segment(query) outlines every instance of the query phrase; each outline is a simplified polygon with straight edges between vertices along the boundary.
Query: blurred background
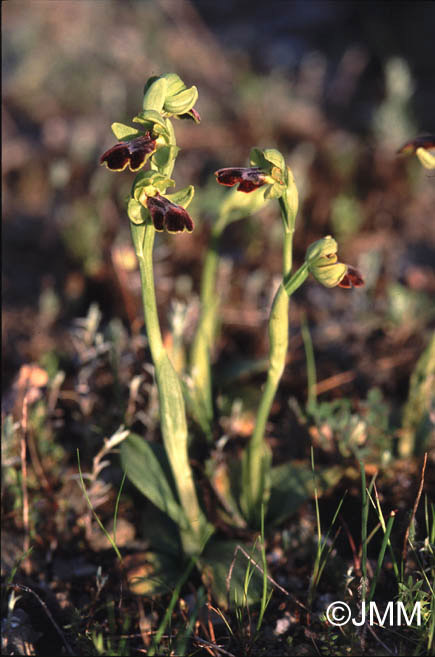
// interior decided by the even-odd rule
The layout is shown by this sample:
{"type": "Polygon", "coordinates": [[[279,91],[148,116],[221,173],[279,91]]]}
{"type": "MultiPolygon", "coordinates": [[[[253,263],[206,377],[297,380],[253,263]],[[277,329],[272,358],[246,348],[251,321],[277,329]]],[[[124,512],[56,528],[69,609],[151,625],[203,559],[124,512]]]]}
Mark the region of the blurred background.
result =
{"type": "MultiPolygon", "coordinates": [[[[300,318],[306,312],[313,337],[320,392],[328,396],[364,396],[372,386],[379,386],[395,413],[406,398],[410,373],[429,338],[434,315],[435,272],[434,174],[423,169],[415,157],[397,157],[396,150],[407,140],[434,130],[435,104],[433,41],[435,5],[428,3],[309,2],[178,0],[103,2],[43,1],[2,3],[3,25],[3,387],[7,390],[21,365],[30,361],[67,371],[71,358],[71,326],[97,303],[104,324],[115,318],[133,335],[143,333],[139,280],[132,255],[125,203],[133,177],[132,172],[113,173],[99,166],[99,155],[115,142],[109,126],[114,120],[128,123],[141,107],[143,85],[149,76],[174,71],[199,90],[200,126],[181,120],[176,126],[180,153],[174,173],[178,188],[193,182],[197,192],[190,211],[197,225],[192,236],[158,236],[155,250],[157,291],[163,326],[176,300],[192,308],[193,327],[201,266],[211,225],[224,191],[216,185],[213,173],[219,167],[246,165],[251,146],[279,148],[294,171],[300,197],[295,260],[300,265],[308,243],[330,233],[340,242],[340,259],[359,267],[365,276],[366,288],[357,291],[327,290],[310,281],[296,295],[291,316],[292,362],[283,379],[283,395],[305,399],[306,388],[300,318]]],[[[264,357],[267,353],[267,313],[281,267],[281,221],[272,205],[259,215],[231,225],[225,233],[221,278],[224,296],[222,334],[215,358],[223,367],[234,356],[264,357]]]]}

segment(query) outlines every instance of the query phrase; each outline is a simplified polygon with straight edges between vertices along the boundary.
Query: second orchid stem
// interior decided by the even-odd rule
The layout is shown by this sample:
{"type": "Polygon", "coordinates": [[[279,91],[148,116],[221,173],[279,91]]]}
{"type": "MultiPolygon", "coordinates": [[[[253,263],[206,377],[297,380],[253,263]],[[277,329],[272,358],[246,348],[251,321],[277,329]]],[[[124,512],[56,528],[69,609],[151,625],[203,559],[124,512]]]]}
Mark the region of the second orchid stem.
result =
{"type": "MultiPolygon", "coordinates": [[[[255,428],[246,451],[243,461],[243,494],[241,500],[241,505],[246,519],[250,525],[256,526],[260,519],[261,503],[267,503],[269,493],[269,476],[271,461],[271,454],[264,437],[267,422],[275,395],[285,366],[288,344],[289,314],[289,297],[284,286],[284,281],[289,277],[292,266],[292,254],[293,230],[284,233],[283,256],[283,279],[274,297],[269,319],[269,365],[267,377],[257,413],[255,428]]],[[[286,209],[280,204],[282,213],[286,209]]]]}

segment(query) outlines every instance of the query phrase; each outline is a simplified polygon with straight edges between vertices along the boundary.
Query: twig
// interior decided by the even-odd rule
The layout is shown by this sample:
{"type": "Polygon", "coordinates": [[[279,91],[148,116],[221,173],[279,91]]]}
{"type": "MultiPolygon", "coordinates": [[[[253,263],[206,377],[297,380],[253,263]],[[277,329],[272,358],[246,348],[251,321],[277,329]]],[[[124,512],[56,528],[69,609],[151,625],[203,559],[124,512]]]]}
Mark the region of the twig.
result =
{"type": "Polygon", "coordinates": [[[375,639],[383,648],[388,654],[393,655],[394,653],[387,646],[377,635],[373,629],[370,625],[371,624],[367,624],[363,627],[367,628],[372,635],[375,639]]]}
{"type": "Polygon", "coordinates": [[[193,637],[193,641],[202,645],[206,648],[209,647],[213,649],[219,653],[225,655],[229,657],[235,657],[235,655],[234,654],[215,644],[198,637],[193,637]]]}
{"type": "Polygon", "coordinates": [[[411,527],[415,519],[416,512],[419,504],[424,485],[424,477],[427,460],[427,451],[424,455],[424,457],[421,475],[420,484],[415,502],[413,508],[409,524],[405,533],[404,540],[402,555],[402,561],[405,565],[407,554],[408,544],[408,540],[411,527]]]}
{"type": "Polygon", "coordinates": [[[38,595],[37,593],[30,588],[24,585],[18,584],[11,584],[10,587],[16,591],[20,590],[31,594],[36,597],[36,598],[43,608],[49,619],[52,623],[60,637],[69,655],[74,655],[74,654],[58,624],[56,622],[46,604],[38,595]]]}
{"type": "MultiPolygon", "coordinates": [[[[264,571],[252,557],[238,544],[235,549],[233,558],[226,580],[227,595],[229,596],[230,590],[230,586],[232,574],[235,563],[237,552],[240,551],[254,566],[264,576],[264,571]]],[[[285,595],[290,598],[300,607],[305,611],[308,612],[308,610],[294,595],[290,593],[276,582],[268,573],[266,576],[269,582],[279,590],[285,595]]]]}

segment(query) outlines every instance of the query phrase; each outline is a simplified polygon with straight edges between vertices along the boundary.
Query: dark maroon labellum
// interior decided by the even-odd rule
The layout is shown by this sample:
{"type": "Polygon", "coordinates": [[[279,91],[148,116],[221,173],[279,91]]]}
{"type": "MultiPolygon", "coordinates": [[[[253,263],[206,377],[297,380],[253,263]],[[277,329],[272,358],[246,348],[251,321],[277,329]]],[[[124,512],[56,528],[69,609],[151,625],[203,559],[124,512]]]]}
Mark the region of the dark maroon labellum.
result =
{"type": "Polygon", "coordinates": [[[171,202],[159,194],[148,197],[146,203],[152,219],[154,227],[157,231],[161,231],[165,230],[170,233],[177,233],[185,231],[192,232],[194,228],[194,222],[186,210],[182,207],[171,202]]]}
{"type": "Polygon", "coordinates": [[[413,153],[419,148],[430,149],[435,148],[435,136],[431,135],[426,135],[408,141],[396,152],[399,154],[409,153],[413,153]]]}
{"type": "Polygon", "coordinates": [[[136,138],[130,141],[123,141],[106,151],[100,158],[100,163],[105,164],[111,171],[123,171],[128,165],[131,171],[137,171],[145,164],[147,157],[156,150],[156,140],[152,138],[149,132],[144,135],[136,138]]]}
{"type": "Polygon", "coordinates": [[[217,170],[215,173],[218,183],[227,186],[233,186],[239,183],[238,190],[247,193],[251,192],[265,184],[265,175],[259,167],[252,167],[250,168],[225,168],[217,170]]]}
{"type": "Polygon", "coordinates": [[[347,272],[339,284],[339,287],[345,288],[360,287],[364,285],[364,280],[362,276],[358,270],[352,266],[348,265],[347,272]]]}

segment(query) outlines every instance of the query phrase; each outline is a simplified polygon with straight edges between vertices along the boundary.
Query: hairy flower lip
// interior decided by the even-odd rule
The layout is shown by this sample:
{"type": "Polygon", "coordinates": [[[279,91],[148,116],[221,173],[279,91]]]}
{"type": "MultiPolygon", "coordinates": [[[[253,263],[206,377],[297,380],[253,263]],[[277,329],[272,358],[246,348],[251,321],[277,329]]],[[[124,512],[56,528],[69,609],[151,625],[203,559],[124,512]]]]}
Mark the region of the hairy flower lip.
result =
{"type": "Polygon", "coordinates": [[[156,148],[156,140],[151,136],[150,132],[148,132],[130,141],[122,141],[107,150],[100,158],[100,164],[105,164],[111,171],[122,171],[128,166],[131,171],[136,172],[145,164],[148,156],[155,152],[156,148]]]}
{"type": "Polygon", "coordinates": [[[349,289],[353,287],[360,287],[364,286],[364,280],[361,274],[357,269],[350,265],[347,265],[347,271],[342,279],[338,284],[338,286],[344,288],[349,289]]]}
{"type": "Polygon", "coordinates": [[[194,228],[194,222],[188,213],[183,207],[173,203],[158,193],[156,195],[147,197],[146,202],[147,207],[150,213],[153,224],[156,231],[161,232],[165,230],[169,233],[179,233],[185,230],[190,233],[194,228]]]}
{"type": "Polygon", "coordinates": [[[216,177],[219,184],[227,186],[233,186],[239,183],[238,191],[249,193],[262,186],[266,183],[266,176],[260,167],[229,167],[220,169],[215,172],[216,177]]]}

